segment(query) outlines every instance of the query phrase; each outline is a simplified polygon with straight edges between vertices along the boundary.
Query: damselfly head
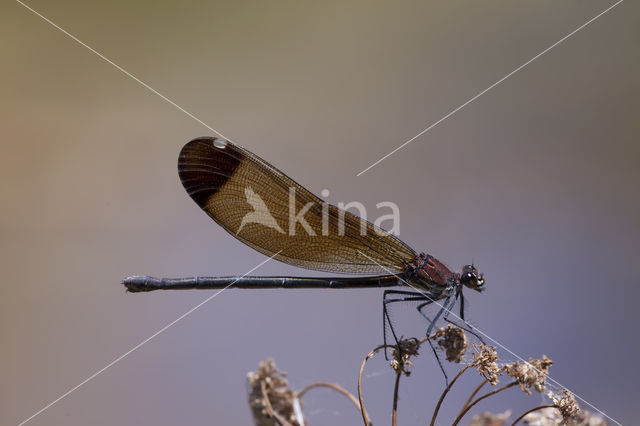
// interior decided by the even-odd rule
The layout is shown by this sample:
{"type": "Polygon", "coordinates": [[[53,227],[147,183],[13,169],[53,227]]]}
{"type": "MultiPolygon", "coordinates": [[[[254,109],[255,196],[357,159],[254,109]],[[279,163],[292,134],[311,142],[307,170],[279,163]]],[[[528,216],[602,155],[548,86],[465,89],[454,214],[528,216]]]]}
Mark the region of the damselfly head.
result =
{"type": "Polygon", "coordinates": [[[467,265],[463,267],[462,272],[460,276],[460,283],[464,285],[469,288],[473,289],[477,291],[482,291],[484,288],[484,281],[483,274],[479,273],[475,266],[473,265],[467,265]]]}

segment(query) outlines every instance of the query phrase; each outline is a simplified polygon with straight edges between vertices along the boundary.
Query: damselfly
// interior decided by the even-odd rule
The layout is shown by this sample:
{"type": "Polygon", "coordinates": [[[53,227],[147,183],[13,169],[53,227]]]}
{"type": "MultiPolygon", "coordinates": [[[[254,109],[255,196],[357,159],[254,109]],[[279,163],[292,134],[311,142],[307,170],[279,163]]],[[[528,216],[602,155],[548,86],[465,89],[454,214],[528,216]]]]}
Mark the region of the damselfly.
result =
{"type": "MultiPolygon", "coordinates": [[[[126,278],[123,283],[131,293],[157,290],[247,288],[344,288],[407,287],[402,290],[385,290],[383,297],[383,322],[388,323],[394,339],[398,341],[387,310],[391,304],[404,301],[418,302],[417,309],[428,322],[427,337],[440,317],[476,335],[464,318],[464,301],[462,293],[464,287],[479,291],[483,290],[484,278],[473,265],[465,265],[460,273],[455,273],[433,256],[416,252],[396,237],[377,226],[351,213],[323,201],[261,158],[241,147],[215,137],[201,137],[186,143],[179,156],[178,167],[180,179],[191,198],[216,222],[240,241],[266,255],[289,264],[318,271],[362,275],[357,277],[216,277],[160,278],[137,276],[126,278]],[[433,302],[440,306],[433,317],[428,317],[423,310],[433,302]],[[459,319],[448,318],[454,306],[459,300],[459,319]]],[[[384,337],[386,343],[386,323],[384,337]]]]}

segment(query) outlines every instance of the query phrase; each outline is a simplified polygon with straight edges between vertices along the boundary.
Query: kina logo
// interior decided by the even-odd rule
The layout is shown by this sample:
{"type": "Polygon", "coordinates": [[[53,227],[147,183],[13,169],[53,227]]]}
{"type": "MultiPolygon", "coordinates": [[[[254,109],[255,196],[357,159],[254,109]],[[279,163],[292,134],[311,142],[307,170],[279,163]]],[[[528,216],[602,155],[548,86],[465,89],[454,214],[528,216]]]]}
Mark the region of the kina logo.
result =
{"type": "Polygon", "coordinates": [[[283,234],[285,233],[271,214],[266,204],[260,196],[250,187],[245,187],[245,195],[247,203],[252,207],[252,211],[248,212],[242,219],[241,223],[236,233],[236,235],[240,233],[244,226],[251,223],[257,223],[277,231],[283,234]]]}

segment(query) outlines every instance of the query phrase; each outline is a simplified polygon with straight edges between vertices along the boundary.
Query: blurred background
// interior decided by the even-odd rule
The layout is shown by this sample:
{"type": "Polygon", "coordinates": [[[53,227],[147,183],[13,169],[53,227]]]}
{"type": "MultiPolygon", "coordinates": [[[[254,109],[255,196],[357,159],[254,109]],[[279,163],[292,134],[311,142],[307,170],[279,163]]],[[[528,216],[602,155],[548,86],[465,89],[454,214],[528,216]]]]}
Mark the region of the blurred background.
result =
{"type": "MultiPolygon", "coordinates": [[[[27,4],[228,137],[256,153],[316,193],[329,188],[328,202],[360,200],[374,213],[376,202],[393,201],[401,208],[400,237],[416,250],[431,253],[456,270],[473,259],[486,277],[487,292],[468,294],[468,320],[525,359],[545,354],[555,361],[551,376],[622,424],[637,424],[638,330],[640,207],[638,158],[640,127],[640,4],[624,2],[436,127],[358,178],[360,171],[613,4],[602,0],[371,2],[112,1],[98,2],[32,0],[27,4]]],[[[211,295],[201,291],[126,294],[120,282],[127,275],[177,276],[242,274],[266,259],[219,228],[188,197],[177,178],[177,154],[186,141],[212,132],[86,49],[18,3],[9,1],[0,5],[0,122],[3,129],[0,176],[0,266],[4,278],[0,290],[0,424],[19,424],[211,295]]],[[[366,353],[382,342],[381,291],[227,290],[32,419],[29,425],[251,425],[245,374],[267,357],[274,357],[296,389],[317,381],[335,382],[355,393],[358,369],[366,353]]],[[[400,386],[399,424],[425,424],[445,383],[430,352],[426,348],[400,386]]],[[[365,372],[365,401],[375,424],[390,424],[394,374],[381,356],[370,361],[365,372]]],[[[314,390],[304,398],[309,425],[360,425],[360,415],[347,400],[326,390],[314,390]]],[[[472,411],[512,409],[515,415],[543,401],[514,389],[472,411]]],[[[443,408],[444,425],[479,379],[472,373],[443,408]]],[[[260,275],[312,275],[272,260],[254,272],[260,275]]],[[[409,311],[407,328],[425,332],[419,317],[409,311]]]]}

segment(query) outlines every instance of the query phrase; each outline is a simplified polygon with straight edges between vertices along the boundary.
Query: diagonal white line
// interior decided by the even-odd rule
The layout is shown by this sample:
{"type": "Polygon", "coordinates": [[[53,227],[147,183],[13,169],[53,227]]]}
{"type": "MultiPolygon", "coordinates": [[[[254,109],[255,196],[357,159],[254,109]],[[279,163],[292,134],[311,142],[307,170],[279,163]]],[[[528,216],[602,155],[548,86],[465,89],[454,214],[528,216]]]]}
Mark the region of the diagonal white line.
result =
{"type": "Polygon", "coordinates": [[[384,160],[409,144],[432,129],[433,128],[473,102],[480,97],[500,84],[513,75],[569,38],[623,2],[625,0],[618,0],[618,1],[585,23],[571,32],[536,55],[488,87],[471,98],[470,99],[447,114],[390,152],[358,173],[357,176],[360,176],[384,160]]]}
{"type": "MultiPolygon", "coordinates": [[[[414,286],[399,276],[364,253],[358,250],[358,253],[364,256],[382,268],[388,273],[395,276],[406,285],[410,287],[427,298],[433,303],[442,309],[444,306],[436,300],[432,298],[423,290],[414,286]]],[[[620,426],[623,425],[604,412],[557,381],[547,374],[547,379],[551,382],[560,387],[569,390],[577,398],[594,410],[600,413],[616,424],[620,426]]],[[[514,357],[523,362],[529,362],[492,337],[485,333],[474,325],[473,329],[478,332],[514,357]]],[[[461,321],[466,323],[466,321],[450,310],[448,310],[449,314],[461,321]]]]}
{"type": "Polygon", "coordinates": [[[207,124],[188,111],[135,76],[120,66],[115,63],[104,55],[91,47],[73,35],[50,20],[26,4],[19,0],[15,0],[21,5],[51,25],[72,39],[92,52],[105,61],[110,64],[123,73],[137,82],[141,85],[190,117],[213,132],[225,139],[231,141],[231,140],[218,131],[207,124]]]}
{"type": "Polygon", "coordinates": [[[32,415],[20,423],[18,426],[22,426],[78,389],[120,361],[162,333],[220,294],[239,280],[260,267],[278,255],[282,251],[279,251],[251,269],[228,285],[196,305],[180,316],[120,356],[115,359],[105,366],[91,375],[81,382],[54,400],[32,415]]]}

